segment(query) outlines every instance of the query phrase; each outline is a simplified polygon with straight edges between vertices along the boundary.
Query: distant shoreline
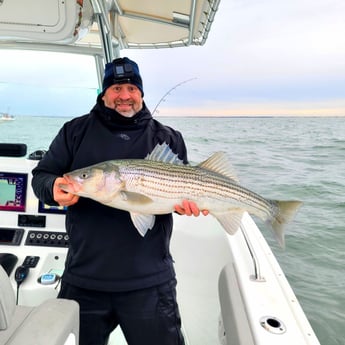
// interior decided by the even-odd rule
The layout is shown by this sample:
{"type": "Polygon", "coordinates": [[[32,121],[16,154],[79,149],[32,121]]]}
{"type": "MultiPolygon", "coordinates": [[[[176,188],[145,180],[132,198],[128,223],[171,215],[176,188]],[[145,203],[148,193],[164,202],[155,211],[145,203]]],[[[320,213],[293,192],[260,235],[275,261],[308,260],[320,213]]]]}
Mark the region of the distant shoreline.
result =
{"type": "MultiPolygon", "coordinates": [[[[344,118],[345,114],[343,115],[163,115],[153,115],[154,118],[211,118],[344,118]]],[[[62,116],[50,115],[34,115],[23,114],[14,116],[18,117],[31,117],[54,118],[72,118],[77,117],[82,115],[66,115],[62,116]]]]}

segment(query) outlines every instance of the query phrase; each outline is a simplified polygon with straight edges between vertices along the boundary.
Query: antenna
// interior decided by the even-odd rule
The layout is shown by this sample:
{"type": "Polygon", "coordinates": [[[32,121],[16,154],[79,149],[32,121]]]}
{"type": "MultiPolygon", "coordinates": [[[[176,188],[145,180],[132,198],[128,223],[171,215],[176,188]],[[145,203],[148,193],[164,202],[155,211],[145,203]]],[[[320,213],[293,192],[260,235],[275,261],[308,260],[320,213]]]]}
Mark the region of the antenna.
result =
{"type": "Polygon", "coordinates": [[[155,112],[159,113],[158,110],[159,105],[163,102],[164,102],[168,95],[174,90],[180,86],[192,80],[196,79],[198,78],[194,77],[183,81],[177,84],[171,88],[162,96],[152,112],[152,116],[155,112]]]}

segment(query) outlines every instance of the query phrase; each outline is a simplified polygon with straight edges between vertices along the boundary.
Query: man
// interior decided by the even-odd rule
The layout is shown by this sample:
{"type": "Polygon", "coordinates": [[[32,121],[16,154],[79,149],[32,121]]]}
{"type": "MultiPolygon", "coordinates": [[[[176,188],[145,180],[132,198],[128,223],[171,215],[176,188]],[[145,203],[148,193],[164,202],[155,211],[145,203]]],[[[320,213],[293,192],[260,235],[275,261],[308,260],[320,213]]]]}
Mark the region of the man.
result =
{"type": "MultiPolygon", "coordinates": [[[[169,246],[172,229],[172,215],[158,215],[154,226],[144,237],[140,236],[132,223],[128,212],[105,206],[90,199],[79,197],[61,190],[58,184],[69,183],[61,176],[67,172],[111,159],[144,158],[159,143],[166,142],[175,153],[187,164],[186,146],[181,134],[153,119],[143,100],[144,93],[142,81],[137,64],[128,58],[119,58],[106,65],[102,93],[98,96],[96,104],[89,114],[74,119],[64,124],[46,154],[33,171],[32,186],[38,198],[47,204],[68,206],[66,218],[66,228],[70,241],[59,297],[73,299],[80,303],[80,345],[97,345],[106,344],[109,335],[119,324],[129,345],[180,345],[184,344],[178,307],[176,300],[176,284],[174,268],[169,246]]],[[[200,212],[196,205],[184,200],[182,205],[176,205],[176,211],[181,214],[198,216],[200,212]]]]}

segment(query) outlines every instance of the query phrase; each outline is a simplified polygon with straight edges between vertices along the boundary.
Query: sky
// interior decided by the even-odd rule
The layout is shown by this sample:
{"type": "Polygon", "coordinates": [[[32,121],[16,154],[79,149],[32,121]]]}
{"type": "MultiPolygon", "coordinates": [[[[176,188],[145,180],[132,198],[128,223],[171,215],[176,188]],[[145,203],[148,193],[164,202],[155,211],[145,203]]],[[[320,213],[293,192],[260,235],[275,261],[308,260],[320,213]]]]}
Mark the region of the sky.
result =
{"type": "MultiPolygon", "coordinates": [[[[123,50],[120,56],[126,56],[138,62],[144,84],[145,102],[152,111],[162,99],[163,95],[174,87],[158,106],[157,114],[161,116],[245,116],[260,115],[345,116],[345,0],[222,0],[205,45],[171,49],[149,50],[123,50]]],[[[31,52],[23,54],[1,51],[0,73],[0,112],[8,111],[14,114],[31,114],[58,116],[76,116],[89,111],[94,104],[97,96],[97,81],[89,66],[90,61],[71,56],[66,63],[61,55],[43,55],[44,59],[39,59],[31,52]],[[61,63],[68,69],[63,74],[57,67],[61,63]]]]}

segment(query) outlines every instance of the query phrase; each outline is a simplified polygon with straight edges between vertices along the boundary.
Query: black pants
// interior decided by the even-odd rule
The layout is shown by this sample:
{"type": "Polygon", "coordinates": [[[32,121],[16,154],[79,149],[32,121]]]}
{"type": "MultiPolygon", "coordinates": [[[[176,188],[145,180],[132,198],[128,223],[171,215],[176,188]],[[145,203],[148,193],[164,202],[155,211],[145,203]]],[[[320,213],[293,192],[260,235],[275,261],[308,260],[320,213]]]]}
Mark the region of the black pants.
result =
{"type": "Polygon", "coordinates": [[[181,330],[181,321],[176,300],[176,280],[174,279],[164,284],[146,289],[127,292],[105,292],[93,291],[80,288],[62,282],[61,290],[58,297],[76,300],[79,304],[80,308],[80,345],[105,345],[110,334],[119,324],[129,345],[185,345],[181,330]]]}

